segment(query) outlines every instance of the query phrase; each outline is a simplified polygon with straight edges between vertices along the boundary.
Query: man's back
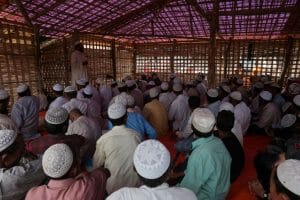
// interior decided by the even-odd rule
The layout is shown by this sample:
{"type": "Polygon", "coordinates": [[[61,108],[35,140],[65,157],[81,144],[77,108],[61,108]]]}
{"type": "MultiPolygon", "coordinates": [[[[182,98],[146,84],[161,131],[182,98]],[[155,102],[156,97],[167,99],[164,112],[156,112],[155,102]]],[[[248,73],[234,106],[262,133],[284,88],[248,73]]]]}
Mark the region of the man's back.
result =
{"type": "Polygon", "coordinates": [[[229,189],[230,183],[230,174],[231,158],[229,153],[224,145],[221,140],[212,135],[206,138],[200,138],[193,142],[193,150],[191,155],[189,158],[187,168],[185,172],[185,176],[180,184],[180,186],[188,188],[192,190],[196,195],[198,199],[205,200],[223,200],[226,196],[229,189]]]}
{"type": "Polygon", "coordinates": [[[194,193],[188,189],[184,188],[176,187],[170,187],[165,183],[161,185],[153,188],[151,188],[146,186],[142,186],[139,188],[123,188],[113,194],[106,199],[109,200],[184,200],[182,199],[191,200],[195,200],[197,199],[194,193]]]}

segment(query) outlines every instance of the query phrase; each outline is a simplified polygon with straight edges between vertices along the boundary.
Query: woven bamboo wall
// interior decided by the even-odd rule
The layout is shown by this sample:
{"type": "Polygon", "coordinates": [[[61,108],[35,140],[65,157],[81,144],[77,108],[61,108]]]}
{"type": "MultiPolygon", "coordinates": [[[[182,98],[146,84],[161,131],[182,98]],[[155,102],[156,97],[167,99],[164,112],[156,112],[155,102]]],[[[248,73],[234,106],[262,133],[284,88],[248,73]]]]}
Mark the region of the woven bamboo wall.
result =
{"type": "Polygon", "coordinates": [[[36,69],[35,51],[33,31],[23,26],[7,24],[0,22],[0,82],[0,87],[4,87],[10,94],[10,102],[13,103],[16,99],[16,88],[18,84],[22,83],[26,83],[30,85],[32,90],[33,94],[37,94],[38,85],[36,69]]]}
{"type": "MultiPolygon", "coordinates": [[[[272,80],[278,81],[284,66],[285,56],[287,45],[287,40],[270,40],[266,41],[217,41],[216,66],[216,78],[217,82],[221,81],[224,76],[229,77],[240,73],[244,78],[246,85],[250,84],[250,77],[254,75],[268,74],[272,76],[272,80]],[[225,76],[225,68],[227,62],[227,72],[225,76]]],[[[177,44],[172,43],[160,44],[140,44],[136,47],[137,55],[137,73],[141,74],[144,73],[149,74],[154,71],[159,73],[162,80],[167,80],[173,68],[175,73],[185,81],[194,78],[196,73],[200,72],[207,75],[208,69],[208,63],[209,43],[204,41],[203,42],[193,43],[181,43],[177,44]]],[[[290,69],[284,78],[289,77],[299,78],[300,74],[300,40],[295,40],[293,46],[290,69]]]]}
{"type": "Polygon", "coordinates": [[[117,68],[116,79],[119,80],[120,80],[125,77],[124,76],[128,75],[132,76],[134,74],[133,67],[134,63],[133,52],[133,47],[129,45],[119,43],[119,44],[116,45],[116,70],[117,68]]]}

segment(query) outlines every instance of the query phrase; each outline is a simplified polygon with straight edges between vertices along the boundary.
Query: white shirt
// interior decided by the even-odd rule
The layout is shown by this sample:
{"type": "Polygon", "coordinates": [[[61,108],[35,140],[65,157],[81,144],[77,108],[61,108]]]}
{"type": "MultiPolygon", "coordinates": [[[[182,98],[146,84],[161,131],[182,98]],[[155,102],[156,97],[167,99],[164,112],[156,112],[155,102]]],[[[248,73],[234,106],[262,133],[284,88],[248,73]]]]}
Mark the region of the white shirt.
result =
{"type": "Polygon", "coordinates": [[[261,128],[271,128],[272,126],[277,128],[280,123],[281,117],[281,113],[277,105],[273,102],[269,102],[266,106],[264,106],[260,114],[259,115],[259,121],[255,124],[261,128]]]}
{"type": "Polygon", "coordinates": [[[110,171],[111,175],[107,181],[106,189],[109,195],[110,194],[119,189],[123,187],[137,187],[141,185],[140,179],[139,178],[133,167],[133,158],[134,152],[137,146],[140,142],[139,134],[133,130],[129,129],[123,125],[121,126],[115,126],[108,132],[102,136],[97,140],[95,153],[93,157],[93,167],[95,168],[105,165],[103,166],[110,171]]]}
{"type": "Polygon", "coordinates": [[[84,101],[74,98],[73,98],[62,106],[64,108],[69,112],[74,109],[76,108],[80,110],[82,113],[82,114],[86,115],[87,111],[87,103],[84,102],[84,101]]]}
{"type": "Polygon", "coordinates": [[[77,80],[83,78],[87,80],[88,80],[87,73],[87,66],[82,64],[87,61],[87,58],[85,54],[84,53],[77,50],[75,50],[71,55],[71,76],[72,74],[71,80],[71,84],[75,86],[76,79],[77,80]]]}
{"type": "Polygon", "coordinates": [[[234,122],[234,125],[232,129],[231,130],[231,131],[236,137],[240,143],[243,148],[243,132],[241,126],[237,121],[236,119],[234,122]]]}
{"type": "Polygon", "coordinates": [[[101,108],[97,102],[92,99],[85,98],[85,99],[81,100],[84,101],[87,105],[87,109],[86,116],[90,118],[92,118],[99,122],[100,122],[102,118],[101,115],[101,108]]]}
{"type": "Polygon", "coordinates": [[[104,85],[102,87],[101,85],[100,92],[100,93],[103,99],[102,105],[103,111],[107,111],[109,103],[111,100],[113,95],[112,90],[112,88],[110,86],[104,85]]]}
{"type": "Polygon", "coordinates": [[[221,103],[221,101],[219,100],[217,101],[216,101],[212,103],[210,103],[207,107],[211,112],[212,110],[212,112],[215,116],[216,117],[217,117],[221,103]]]}
{"type": "Polygon", "coordinates": [[[144,185],[139,188],[123,188],[115,192],[108,197],[107,200],[197,200],[197,198],[194,193],[190,190],[185,188],[177,187],[171,187],[166,183],[162,184],[162,185],[152,188],[149,187],[144,185]]]}
{"type": "Polygon", "coordinates": [[[178,95],[171,105],[169,110],[168,117],[169,121],[173,121],[172,128],[173,126],[173,130],[177,130],[180,131],[184,130],[185,126],[186,126],[191,112],[188,103],[188,97],[182,94],[180,95],[178,95]]]}
{"type": "Polygon", "coordinates": [[[12,108],[11,114],[11,118],[16,125],[25,140],[37,138],[39,135],[37,132],[38,128],[39,118],[39,114],[38,116],[40,104],[38,98],[34,96],[25,96],[20,98],[15,102],[15,103],[12,108]]]}
{"type": "Polygon", "coordinates": [[[244,134],[245,134],[250,124],[251,118],[251,112],[248,106],[242,101],[234,107],[234,114],[235,118],[237,121],[241,126],[243,133],[244,134]]]}
{"type": "Polygon", "coordinates": [[[165,108],[167,112],[169,112],[169,108],[170,108],[172,102],[176,99],[176,95],[174,93],[170,92],[164,92],[166,93],[161,93],[159,96],[159,102],[162,103],[162,104],[165,108]]]}
{"type": "Polygon", "coordinates": [[[58,97],[52,102],[51,103],[49,106],[49,109],[54,108],[58,108],[63,106],[61,105],[63,105],[69,101],[65,98],[66,97],[60,96],[58,97]]]}

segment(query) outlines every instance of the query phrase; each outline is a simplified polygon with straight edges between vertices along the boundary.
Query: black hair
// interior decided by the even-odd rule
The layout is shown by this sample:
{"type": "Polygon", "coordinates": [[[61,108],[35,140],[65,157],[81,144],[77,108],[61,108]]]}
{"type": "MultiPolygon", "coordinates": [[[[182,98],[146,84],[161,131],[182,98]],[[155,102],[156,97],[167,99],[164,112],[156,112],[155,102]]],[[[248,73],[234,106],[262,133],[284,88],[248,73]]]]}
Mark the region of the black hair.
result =
{"type": "Polygon", "coordinates": [[[68,117],[63,123],[59,124],[52,124],[48,122],[45,119],[44,124],[44,126],[47,132],[52,135],[64,134],[66,127],[67,129],[68,123],[68,117]]]}
{"type": "Polygon", "coordinates": [[[118,89],[120,93],[125,92],[127,92],[127,86],[122,86],[124,87],[118,87],[118,89]]]}
{"type": "Polygon", "coordinates": [[[183,89],[182,91],[174,91],[173,90],[174,94],[179,95],[183,93],[183,89]]]}
{"type": "Polygon", "coordinates": [[[31,94],[29,87],[28,89],[23,92],[19,93],[18,94],[19,97],[30,96],[31,94]]]}
{"type": "Polygon", "coordinates": [[[162,184],[166,181],[167,178],[169,173],[169,168],[162,176],[156,179],[148,179],[143,177],[137,173],[143,183],[147,186],[153,188],[158,186],[162,184]]]}
{"type": "Polygon", "coordinates": [[[202,133],[199,131],[192,125],[193,135],[194,133],[197,137],[206,138],[212,135],[213,134],[213,130],[207,133],[202,133]]]}
{"type": "Polygon", "coordinates": [[[127,86],[128,91],[131,91],[135,89],[136,88],[136,84],[132,85],[134,86],[128,87],[127,86]]]}
{"type": "Polygon", "coordinates": [[[266,192],[269,192],[270,184],[270,180],[272,172],[273,167],[276,162],[279,158],[279,155],[277,154],[266,152],[259,152],[255,155],[254,160],[254,164],[256,171],[258,180],[259,180],[263,187],[266,192]]]}
{"type": "Polygon", "coordinates": [[[65,92],[66,97],[70,98],[70,99],[78,97],[77,96],[77,91],[73,91],[75,92],[65,92]]]}
{"type": "Polygon", "coordinates": [[[84,98],[88,98],[88,99],[92,98],[93,95],[87,95],[86,93],[82,92],[84,98]]]}
{"type": "Polygon", "coordinates": [[[112,82],[111,87],[116,87],[117,85],[117,83],[113,83],[112,82]]]}
{"type": "Polygon", "coordinates": [[[207,95],[207,99],[209,103],[212,103],[219,100],[219,96],[217,97],[211,97],[207,95]]]}
{"type": "Polygon", "coordinates": [[[109,119],[111,122],[113,126],[118,126],[126,124],[127,116],[127,114],[126,114],[120,118],[116,119],[113,119],[109,118],[109,119]]]}
{"type": "Polygon", "coordinates": [[[62,96],[63,95],[63,91],[57,91],[53,90],[54,94],[58,96],[62,96]]]}
{"type": "Polygon", "coordinates": [[[0,101],[0,113],[3,114],[8,114],[8,108],[9,100],[9,96],[8,98],[1,100],[0,101]]]}
{"type": "Polygon", "coordinates": [[[188,100],[189,107],[192,109],[195,109],[199,107],[200,105],[200,97],[198,96],[190,96],[188,100]]]}
{"type": "Polygon", "coordinates": [[[224,110],[222,110],[222,111],[218,113],[217,120],[216,124],[218,129],[222,131],[227,131],[225,132],[231,131],[232,127],[233,129],[235,119],[234,115],[235,114],[230,111],[224,110]]]}
{"type": "Polygon", "coordinates": [[[275,169],[273,179],[275,186],[277,194],[278,193],[284,194],[289,197],[290,200],[300,200],[300,196],[297,195],[293,193],[289,190],[283,186],[278,177],[277,173],[277,169],[275,169]]]}

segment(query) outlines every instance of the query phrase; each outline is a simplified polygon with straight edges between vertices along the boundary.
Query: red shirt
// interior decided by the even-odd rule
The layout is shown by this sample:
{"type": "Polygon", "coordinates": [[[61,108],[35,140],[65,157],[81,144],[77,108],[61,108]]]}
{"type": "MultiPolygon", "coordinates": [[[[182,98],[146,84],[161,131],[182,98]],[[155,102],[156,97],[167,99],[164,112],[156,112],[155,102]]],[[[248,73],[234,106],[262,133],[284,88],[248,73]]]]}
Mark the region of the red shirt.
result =
{"type": "Polygon", "coordinates": [[[27,151],[28,151],[36,155],[41,154],[43,154],[48,148],[49,147],[55,144],[63,142],[64,135],[56,135],[58,136],[50,135],[50,134],[48,135],[40,136],[39,138],[31,140],[26,142],[26,147],[27,151]]]}

